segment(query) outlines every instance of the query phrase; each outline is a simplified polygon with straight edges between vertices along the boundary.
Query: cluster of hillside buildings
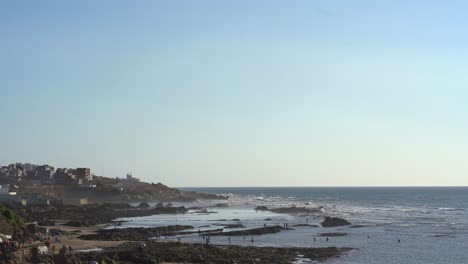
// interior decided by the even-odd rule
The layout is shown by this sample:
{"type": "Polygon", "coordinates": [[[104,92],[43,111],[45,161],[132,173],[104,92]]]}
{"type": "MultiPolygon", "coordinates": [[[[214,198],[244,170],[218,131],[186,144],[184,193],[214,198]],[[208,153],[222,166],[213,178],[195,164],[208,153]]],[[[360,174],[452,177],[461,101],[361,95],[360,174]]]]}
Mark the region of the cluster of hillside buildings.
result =
{"type": "Polygon", "coordinates": [[[28,205],[61,205],[65,204],[74,205],[83,205],[88,204],[88,198],[84,197],[55,199],[49,199],[38,194],[18,195],[16,191],[18,190],[18,186],[13,186],[9,184],[2,184],[0,187],[0,202],[19,202],[25,206],[28,205]]]}
{"type": "MultiPolygon", "coordinates": [[[[0,202],[17,201],[26,202],[29,204],[49,204],[50,201],[46,198],[34,194],[26,195],[17,195],[18,188],[27,188],[28,185],[43,185],[44,187],[56,185],[69,186],[75,186],[81,188],[96,188],[97,184],[97,177],[94,176],[89,168],[77,168],[73,169],[65,168],[59,168],[55,169],[53,166],[45,165],[37,165],[29,163],[15,163],[4,166],[0,166],[0,202]]],[[[114,182],[108,182],[108,187],[116,190],[123,191],[124,184],[139,182],[139,178],[134,178],[130,172],[125,178],[115,178],[114,182]]],[[[75,201],[60,201],[69,204],[86,204],[88,199],[83,197],[75,201]]]]}
{"type": "Polygon", "coordinates": [[[93,176],[89,168],[79,168],[73,169],[61,168],[55,169],[54,167],[47,165],[36,165],[29,163],[16,163],[0,167],[0,177],[6,177],[15,179],[18,181],[29,181],[33,184],[42,185],[80,185],[93,180],[93,176]]]}

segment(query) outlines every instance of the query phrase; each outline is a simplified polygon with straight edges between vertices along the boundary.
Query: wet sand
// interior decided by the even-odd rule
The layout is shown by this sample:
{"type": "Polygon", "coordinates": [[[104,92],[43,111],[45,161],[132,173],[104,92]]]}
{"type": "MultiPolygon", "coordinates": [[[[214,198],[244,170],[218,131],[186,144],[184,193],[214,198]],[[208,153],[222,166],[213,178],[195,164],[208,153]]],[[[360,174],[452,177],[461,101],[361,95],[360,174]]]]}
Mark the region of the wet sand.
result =
{"type": "Polygon", "coordinates": [[[65,243],[67,250],[70,245],[73,250],[86,250],[98,248],[102,248],[115,247],[127,241],[110,241],[88,240],[83,240],[78,238],[78,236],[86,234],[96,234],[98,230],[104,228],[109,225],[99,225],[91,227],[73,227],[65,226],[59,225],[61,226],[51,226],[45,227],[51,229],[60,229],[67,232],[73,232],[78,230],[82,232],[74,234],[69,234],[63,235],[59,237],[60,242],[55,242],[53,238],[51,244],[56,246],[56,253],[65,243]]]}

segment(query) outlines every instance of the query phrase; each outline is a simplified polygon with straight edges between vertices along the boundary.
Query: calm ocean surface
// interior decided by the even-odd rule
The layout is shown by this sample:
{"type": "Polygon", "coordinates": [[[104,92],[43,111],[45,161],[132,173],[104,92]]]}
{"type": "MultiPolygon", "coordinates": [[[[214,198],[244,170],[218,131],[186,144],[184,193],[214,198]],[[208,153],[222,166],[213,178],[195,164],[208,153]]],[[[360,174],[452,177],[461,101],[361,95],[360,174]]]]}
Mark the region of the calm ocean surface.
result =
{"type": "MultiPolygon", "coordinates": [[[[260,236],[256,237],[255,246],[306,246],[323,247],[327,246],[352,247],[357,249],[342,257],[327,261],[327,263],[408,263],[413,264],[434,263],[468,263],[468,187],[425,187],[415,188],[411,187],[367,188],[323,188],[305,187],[303,188],[184,188],[185,190],[230,195],[230,206],[226,208],[209,208],[216,213],[206,215],[194,213],[182,216],[155,216],[135,218],[124,226],[156,226],[176,222],[180,224],[190,224],[199,229],[219,228],[215,223],[225,223],[236,222],[231,219],[238,219],[248,228],[262,226],[266,224],[280,224],[287,221],[291,226],[295,224],[319,224],[323,216],[303,215],[296,216],[254,211],[255,206],[264,205],[270,207],[291,206],[322,207],[325,215],[341,217],[350,221],[354,225],[363,225],[359,228],[341,227],[334,228],[310,227],[294,227],[294,230],[260,236]],[[349,235],[341,237],[331,237],[328,242],[322,237],[317,237],[317,241],[313,242],[313,236],[325,232],[343,232],[349,235]]],[[[252,243],[236,237],[231,239],[231,244],[248,245],[252,243]]],[[[212,243],[228,244],[226,237],[215,237],[212,243]]],[[[199,236],[186,236],[183,240],[199,242],[199,236]]],[[[207,205],[201,202],[201,206],[207,205]]]]}

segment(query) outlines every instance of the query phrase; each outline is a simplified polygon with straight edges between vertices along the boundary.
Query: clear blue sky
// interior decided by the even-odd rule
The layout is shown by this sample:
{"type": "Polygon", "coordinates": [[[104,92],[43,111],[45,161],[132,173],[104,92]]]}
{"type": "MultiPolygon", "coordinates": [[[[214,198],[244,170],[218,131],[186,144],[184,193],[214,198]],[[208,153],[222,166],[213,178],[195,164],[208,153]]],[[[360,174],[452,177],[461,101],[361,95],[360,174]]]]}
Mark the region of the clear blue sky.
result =
{"type": "Polygon", "coordinates": [[[147,181],[162,182],[172,186],[323,186],[468,185],[468,16],[468,6],[465,1],[217,1],[20,1],[0,1],[0,165],[18,161],[51,164],[60,167],[90,166],[94,173],[122,177],[129,171],[147,181]]]}

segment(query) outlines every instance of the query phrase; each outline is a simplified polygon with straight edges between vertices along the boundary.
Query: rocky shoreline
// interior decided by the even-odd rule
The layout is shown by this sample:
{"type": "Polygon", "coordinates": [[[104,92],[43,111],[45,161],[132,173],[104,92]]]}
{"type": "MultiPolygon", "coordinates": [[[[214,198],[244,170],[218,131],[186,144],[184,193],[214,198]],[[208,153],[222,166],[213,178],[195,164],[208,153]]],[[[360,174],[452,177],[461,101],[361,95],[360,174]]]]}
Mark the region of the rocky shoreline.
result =
{"type": "Polygon", "coordinates": [[[178,234],[178,232],[184,230],[193,229],[193,226],[177,225],[173,225],[171,226],[158,227],[150,228],[133,228],[111,229],[104,229],[98,230],[96,234],[92,234],[82,235],[78,237],[79,239],[90,240],[115,241],[142,241],[161,236],[172,236],[178,234]]]}
{"type": "Polygon", "coordinates": [[[286,229],[280,226],[268,226],[243,230],[229,231],[224,231],[224,228],[201,231],[186,231],[194,228],[193,226],[179,225],[173,225],[169,226],[148,228],[125,228],[103,229],[97,231],[96,234],[92,234],[82,235],[77,238],[87,240],[114,241],[143,241],[164,236],[171,236],[182,235],[197,234],[209,236],[254,236],[266,234],[278,233],[286,229]]]}
{"type": "MultiPolygon", "coordinates": [[[[289,223],[258,223],[254,225],[245,225],[238,219],[205,220],[220,222],[206,225],[207,229],[200,225],[193,226],[189,224],[146,228],[140,227],[123,228],[117,227],[123,223],[114,220],[125,217],[134,217],[164,214],[186,214],[190,209],[159,203],[156,207],[143,202],[135,207],[125,203],[114,203],[77,206],[72,205],[46,206],[24,206],[17,204],[9,205],[28,222],[37,222],[35,230],[30,230],[32,236],[40,239],[39,245],[43,243],[53,244],[52,254],[45,254],[38,256],[34,263],[88,263],[92,261],[111,263],[115,261],[128,264],[137,263],[252,263],[292,263],[299,259],[309,259],[315,261],[321,261],[349,252],[351,248],[339,248],[333,247],[321,248],[273,247],[253,246],[254,236],[279,233],[288,230],[295,230],[288,227],[289,223]],[[231,245],[231,237],[228,245],[212,244],[210,238],[217,236],[245,236],[252,237],[252,244],[248,246],[242,245],[231,245]],[[203,236],[203,244],[180,241],[183,236],[198,235],[203,236]],[[84,252],[71,249],[82,250],[99,248],[99,251],[84,252]],[[178,242],[162,239],[167,237],[178,240],[178,242]],[[113,224],[114,228],[108,226],[109,222],[113,224]],[[58,252],[54,251],[58,248],[63,248],[58,252]]],[[[258,207],[254,210],[268,211],[285,214],[314,214],[318,212],[315,208],[291,207],[285,207],[269,209],[265,207],[258,207]]],[[[323,227],[351,225],[345,219],[326,217],[321,224],[323,227]]],[[[327,233],[318,233],[317,236],[330,237],[348,235],[345,233],[331,232],[327,233]]],[[[291,226],[319,227],[308,222],[304,224],[299,223],[291,226]]],[[[203,208],[199,208],[204,214],[208,211],[203,208]]]]}
{"type": "Polygon", "coordinates": [[[213,236],[244,236],[259,235],[275,233],[278,233],[286,229],[280,226],[266,226],[264,227],[257,228],[242,230],[235,231],[221,232],[211,233],[208,235],[213,236]]]}
{"type": "Polygon", "coordinates": [[[241,264],[290,264],[300,256],[315,261],[323,261],[330,258],[339,256],[344,253],[351,251],[351,248],[338,248],[334,247],[320,248],[305,248],[291,247],[289,248],[240,246],[230,245],[210,245],[186,243],[149,241],[144,243],[139,242],[125,243],[113,249],[100,252],[76,253],[70,254],[66,256],[66,263],[77,263],[89,261],[112,263],[112,261],[119,261],[119,263],[137,264],[172,263],[209,263],[230,264],[234,263],[241,264]]]}
{"type": "Polygon", "coordinates": [[[116,219],[126,217],[134,217],[164,214],[184,214],[189,210],[184,207],[163,207],[145,208],[133,207],[127,204],[103,204],[99,205],[73,206],[74,205],[61,206],[29,206],[25,207],[20,205],[10,205],[20,216],[28,222],[37,222],[41,225],[50,225],[56,222],[64,222],[66,225],[78,227],[83,226],[89,226],[112,223],[116,219]]]}
{"type": "Polygon", "coordinates": [[[351,225],[351,223],[344,219],[333,217],[329,217],[327,216],[322,223],[322,227],[334,227],[343,226],[347,226],[351,225]]]}

